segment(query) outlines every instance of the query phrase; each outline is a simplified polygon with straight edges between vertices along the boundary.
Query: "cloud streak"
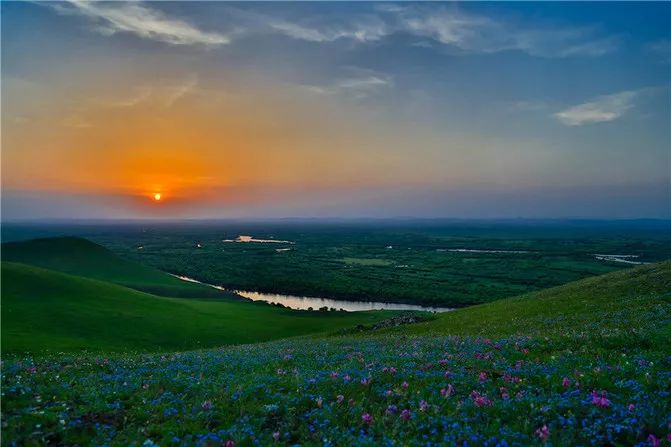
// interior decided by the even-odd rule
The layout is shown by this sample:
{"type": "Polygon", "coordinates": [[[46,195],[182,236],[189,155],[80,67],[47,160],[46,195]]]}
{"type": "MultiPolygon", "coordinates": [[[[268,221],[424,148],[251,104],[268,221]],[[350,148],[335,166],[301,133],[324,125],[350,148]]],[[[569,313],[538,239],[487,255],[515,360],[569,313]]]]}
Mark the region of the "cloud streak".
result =
{"type": "Polygon", "coordinates": [[[67,3],[51,3],[47,4],[61,13],[85,16],[94,23],[94,29],[104,35],[113,35],[119,33],[128,33],[147,39],[175,45],[193,45],[198,44],[210,46],[224,45],[230,43],[230,38],[218,32],[206,32],[184,21],[167,17],[161,12],[143,5],[134,3],[121,3],[93,2],[82,0],[72,0],[67,3]]]}
{"type": "Polygon", "coordinates": [[[576,126],[613,121],[623,116],[629,110],[633,107],[633,102],[640,93],[639,91],[624,91],[617,93],[608,95],[600,96],[588,102],[573,106],[566,109],[555,114],[554,117],[567,126],[576,126]]]}

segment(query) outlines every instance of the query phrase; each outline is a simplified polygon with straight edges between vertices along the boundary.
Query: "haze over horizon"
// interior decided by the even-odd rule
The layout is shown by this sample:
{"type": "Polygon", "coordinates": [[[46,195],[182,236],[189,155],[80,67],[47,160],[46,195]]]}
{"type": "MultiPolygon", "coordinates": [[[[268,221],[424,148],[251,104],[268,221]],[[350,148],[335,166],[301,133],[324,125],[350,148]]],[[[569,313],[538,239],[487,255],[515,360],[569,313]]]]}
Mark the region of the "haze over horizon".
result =
{"type": "Polygon", "coordinates": [[[671,3],[469,3],[465,4],[365,3],[93,3],[79,0],[59,3],[2,2],[2,219],[121,218],[397,217],[500,218],[512,217],[671,218],[671,3]]]}

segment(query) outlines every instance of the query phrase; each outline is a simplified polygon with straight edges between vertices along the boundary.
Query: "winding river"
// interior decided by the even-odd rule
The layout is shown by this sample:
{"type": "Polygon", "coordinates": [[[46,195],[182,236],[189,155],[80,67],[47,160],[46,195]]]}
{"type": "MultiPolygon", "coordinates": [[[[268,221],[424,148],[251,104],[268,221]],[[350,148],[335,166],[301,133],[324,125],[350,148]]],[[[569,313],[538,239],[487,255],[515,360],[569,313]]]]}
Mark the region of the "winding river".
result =
{"type": "MultiPolygon", "coordinates": [[[[412,310],[421,311],[444,312],[450,311],[455,309],[443,307],[433,307],[410,304],[366,301],[350,301],[326,298],[306,297],[273,293],[267,293],[237,290],[232,291],[248,299],[255,301],[264,301],[270,303],[278,303],[290,308],[300,310],[307,310],[311,308],[315,310],[325,307],[348,311],[393,310],[412,310]]],[[[227,290],[223,287],[205,283],[185,276],[177,275],[171,275],[184,281],[202,284],[221,290],[227,290]]]]}

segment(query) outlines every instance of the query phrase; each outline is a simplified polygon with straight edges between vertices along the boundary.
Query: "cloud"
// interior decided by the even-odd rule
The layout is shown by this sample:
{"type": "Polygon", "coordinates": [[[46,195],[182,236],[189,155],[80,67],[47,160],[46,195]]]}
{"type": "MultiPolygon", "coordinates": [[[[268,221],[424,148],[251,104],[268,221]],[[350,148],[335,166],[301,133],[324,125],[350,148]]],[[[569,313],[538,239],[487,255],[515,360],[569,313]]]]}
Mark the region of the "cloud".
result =
{"type": "Polygon", "coordinates": [[[385,23],[379,20],[369,20],[353,23],[347,26],[343,25],[323,24],[315,26],[308,26],[287,21],[275,21],[270,24],[271,28],[289,37],[296,39],[314,42],[332,42],[339,39],[350,39],[361,42],[374,41],[385,37],[388,33],[385,23]]]}
{"type": "Polygon", "coordinates": [[[165,99],[165,103],[166,107],[170,107],[176,102],[188,94],[195,90],[198,85],[199,81],[198,75],[194,73],[188,76],[186,80],[182,83],[170,88],[167,94],[165,99]]]}
{"type": "Polygon", "coordinates": [[[62,14],[74,14],[86,17],[94,22],[94,29],[98,32],[105,35],[113,35],[119,33],[129,33],[143,38],[175,45],[190,45],[199,44],[211,46],[221,45],[230,43],[230,38],[217,32],[205,32],[190,24],[181,20],[169,18],[159,11],[137,3],[93,2],[82,0],[71,0],[66,3],[46,3],[62,14]]]}
{"type": "Polygon", "coordinates": [[[671,64],[671,39],[662,39],[652,42],[648,43],[644,48],[649,53],[657,57],[660,63],[671,64]]]}
{"type": "Polygon", "coordinates": [[[623,116],[627,111],[633,107],[633,101],[640,93],[640,91],[624,91],[617,93],[608,95],[600,96],[588,102],[571,107],[555,114],[554,117],[567,126],[579,126],[589,124],[613,121],[623,116]]]}
{"type": "Polygon", "coordinates": [[[107,107],[114,108],[126,108],[133,107],[137,105],[146,101],[151,96],[153,89],[151,86],[142,86],[137,88],[135,92],[127,97],[110,100],[106,100],[102,101],[102,104],[107,107]]]}
{"type": "Polygon", "coordinates": [[[341,93],[353,95],[357,98],[362,98],[367,96],[380,88],[392,86],[393,82],[390,76],[377,72],[371,70],[354,67],[348,67],[347,71],[350,72],[349,76],[344,77],[329,84],[321,86],[311,85],[304,85],[303,87],[316,94],[329,95],[341,94],[341,93]]]}
{"type": "Polygon", "coordinates": [[[468,13],[449,8],[414,6],[393,9],[393,14],[396,18],[399,30],[420,37],[429,38],[445,45],[452,46],[468,53],[493,53],[505,51],[520,51],[534,56],[551,57],[599,56],[615,51],[618,43],[615,37],[599,37],[593,28],[552,27],[530,27],[523,24],[500,20],[485,16],[468,13]]]}

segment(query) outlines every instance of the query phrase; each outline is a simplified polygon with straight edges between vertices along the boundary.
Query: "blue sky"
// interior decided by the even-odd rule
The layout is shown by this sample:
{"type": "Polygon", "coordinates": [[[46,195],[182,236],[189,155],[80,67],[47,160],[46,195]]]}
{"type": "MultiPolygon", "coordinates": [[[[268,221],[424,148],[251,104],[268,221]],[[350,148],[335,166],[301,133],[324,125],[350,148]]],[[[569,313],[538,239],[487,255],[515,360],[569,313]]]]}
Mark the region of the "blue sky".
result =
{"type": "Polygon", "coordinates": [[[671,217],[671,3],[247,3],[201,2],[93,3],[79,1],[56,3],[2,3],[3,99],[3,214],[5,219],[51,217],[282,217],[286,216],[381,217],[390,216],[451,217],[671,217]],[[167,198],[160,207],[142,201],[159,190],[167,198]]]}

